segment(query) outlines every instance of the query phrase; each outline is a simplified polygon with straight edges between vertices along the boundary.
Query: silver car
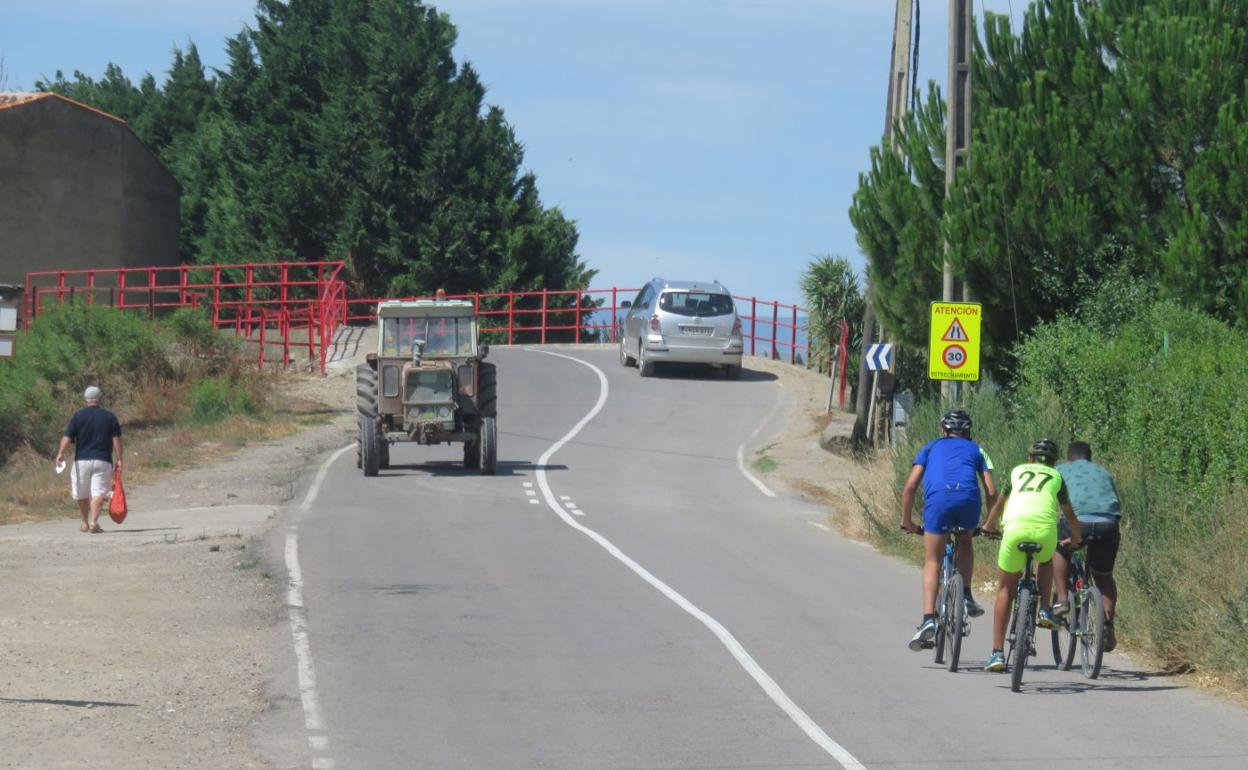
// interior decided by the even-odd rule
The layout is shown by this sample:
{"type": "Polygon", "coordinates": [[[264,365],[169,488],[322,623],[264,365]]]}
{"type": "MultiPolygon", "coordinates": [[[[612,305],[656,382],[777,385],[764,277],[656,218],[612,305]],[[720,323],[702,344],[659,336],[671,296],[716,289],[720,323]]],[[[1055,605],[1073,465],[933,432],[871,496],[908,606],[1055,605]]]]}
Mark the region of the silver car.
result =
{"type": "Polygon", "coordinates": [[[658,363],[671,362],[708,364],[721,367],[729,379],[740,378],[743,350],[742,327],[731,293],[718,282],[667,281],[657,277],[648,282],[633,301],[620,303],[625,312],[619,328],[619,358],[623,366],[636,365],[642,377],[650,377],[658,363]]]}

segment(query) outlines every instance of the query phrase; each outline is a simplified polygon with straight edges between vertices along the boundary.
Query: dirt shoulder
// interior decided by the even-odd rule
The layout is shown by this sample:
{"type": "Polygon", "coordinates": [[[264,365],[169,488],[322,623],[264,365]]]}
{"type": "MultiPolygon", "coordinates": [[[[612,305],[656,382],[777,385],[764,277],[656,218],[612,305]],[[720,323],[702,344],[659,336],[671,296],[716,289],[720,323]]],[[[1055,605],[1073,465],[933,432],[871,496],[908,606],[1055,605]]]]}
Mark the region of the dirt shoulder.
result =
{"type": "Polygon", "coordinates": [[[104,535],[78,533],[77,516],[0,527],[0,747],[0,768],[257,768],[275,766],[273,759],[258,756],[251,733],[262,714],[273,707],[269,693],[281,646],[273,640],[289,639],[280,574],[263,559],[261,539],[313,458],[352,439],[355,417],[340,411],[350,403],[350,369],[344,365],[325,378],[294,374],[282,376],[281,388],[339,413],[325,424],[240,449],[204,441],[196,457],[203,463],[126,489],[131,512],[122,526],[103,520],[104,535]]]}

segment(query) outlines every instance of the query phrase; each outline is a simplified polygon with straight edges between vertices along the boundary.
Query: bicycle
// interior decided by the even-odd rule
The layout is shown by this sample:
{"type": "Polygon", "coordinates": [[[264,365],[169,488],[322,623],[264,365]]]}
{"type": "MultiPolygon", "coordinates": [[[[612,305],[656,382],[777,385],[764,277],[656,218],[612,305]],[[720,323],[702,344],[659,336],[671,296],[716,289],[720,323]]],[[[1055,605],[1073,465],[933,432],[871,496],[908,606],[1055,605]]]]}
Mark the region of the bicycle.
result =
{"type": "MultiPolygon", "coordinates": [[[[1023,575],[1019,582],[1007,627],[1007,643],[1006,665],[1011,674],[1011,691],[1016,692],[1021,691],[1022,678],[1028,656],[1035,655],[1035,639],[1038,586],[1035,574],[1034,555],[1044,547],[1039,542],[1023,541],[1016,547],[1025,554],[1026,561],[1023,575]]],[[[984,536],[994,539],[1001,539],[1001,532],[981,532],[984,536]]]]}
{"type": "Polygon", "coordinates": [[[1069,611],[1059,622],[1059,627],[1052,630],[1052,646],[1056,664],[1060,670],[1067,671],[1072,667],[1076,646],[1080,652],[1081,668],[1085,678],[1096,679],[1099,675],[1103,658],[1105,613],[1103,598],[1092,573],[1087,567],[1083,550],[1089,541],[1097,539],[1096,534],[1090,534],[1079,546],[1072,548],[1069,558],[1068,597],[1069,611]]]}
{"type": "MultiPolygon", "coordinates": [[[[955,527],[949,531],[940,572],[940,589],[937,596],[935,637],[930,644],[935,648],[934,662],[939,665],[945,664],[950,672],[957,672],[959,663],[962,639],[970,634],[970,621],[965,617],[964,580],[958,569],[958,536],[967,532],[973,536],[979,533],[979,529],[968,529],[955,527]]],[[[925,531],[920,527],[914,533],[921,536],[925,531]]]]}

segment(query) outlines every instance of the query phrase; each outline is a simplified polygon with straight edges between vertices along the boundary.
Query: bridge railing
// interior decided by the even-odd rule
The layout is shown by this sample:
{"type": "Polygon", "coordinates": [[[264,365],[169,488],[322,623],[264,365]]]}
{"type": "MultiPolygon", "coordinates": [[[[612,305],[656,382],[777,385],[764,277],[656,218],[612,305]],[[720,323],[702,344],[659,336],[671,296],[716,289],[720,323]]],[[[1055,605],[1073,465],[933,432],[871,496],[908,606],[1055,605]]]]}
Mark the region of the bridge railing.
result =
{"type": "MultiPolygon", "coordinates": [[[[253,263],[28,272],[26,282],[26,320],[35,319],[47,306],[77,299],[146,313],[154,317],[184,306],[206,307],[215,328],[230,330],[244,343],[256,345],[258,365],[277,360],[289,366],[292,352],[306,352],[310,361],[324,373],[328,351],[341,324],[374,322],[378,298],[348,297],[342,261],[303,261],[299,262],[253,263]]],[[[635,296],[639,289],[613,287],[600,289],[475,293],[451,296],[472,301],[481,320],[481,331],[487,340],[503,344],[616,342],[625,310],[620,303],[635,296]]],[[[807,311],[799,306],[747,296],[735,296],[747,353],[797,364],[811,358],[807,311]]],[[[430,299],[413,295],[399,299],[430,299]]],[[[841,340],[842,359],[847,345],[841,340]]]]}

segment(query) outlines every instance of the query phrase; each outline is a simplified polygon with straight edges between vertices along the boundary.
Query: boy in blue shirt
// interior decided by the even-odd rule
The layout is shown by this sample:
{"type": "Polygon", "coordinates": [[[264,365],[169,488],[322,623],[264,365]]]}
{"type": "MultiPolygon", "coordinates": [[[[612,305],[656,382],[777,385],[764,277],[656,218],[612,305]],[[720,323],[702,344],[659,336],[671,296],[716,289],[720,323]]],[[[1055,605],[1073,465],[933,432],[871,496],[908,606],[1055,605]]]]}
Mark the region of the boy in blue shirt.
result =
{"type": "MultiPolygon", "coordinates": [[[[923,618],[909,645],[911,650],[918,651],[931,644],[935,634],[935,610],[940,565],[950,530],[956,527],[973,531],[978,525],[983,504],[980,487],[982,481],[988,507],[992,506],[996,496],[991,464],[984,452],[970,437],[972,422],[969,414],[960,409],[945,413],[941,421],[942,437],[931,441],[921,449],[914,459],[911,473],[903,488],[901,529],[917,533],[919,529],[913,522],[912,513],[918,485],[922,482],[925,496],[922,528],[924,533],[925,561],[923,575],[923,618]]],[[[964,580],[966,613],[972,617],[982,616],[983,610],[973,599],[970,588],[974,562],[970,531],[960,534],[958,545],[959,568],[964,580]]]]}

